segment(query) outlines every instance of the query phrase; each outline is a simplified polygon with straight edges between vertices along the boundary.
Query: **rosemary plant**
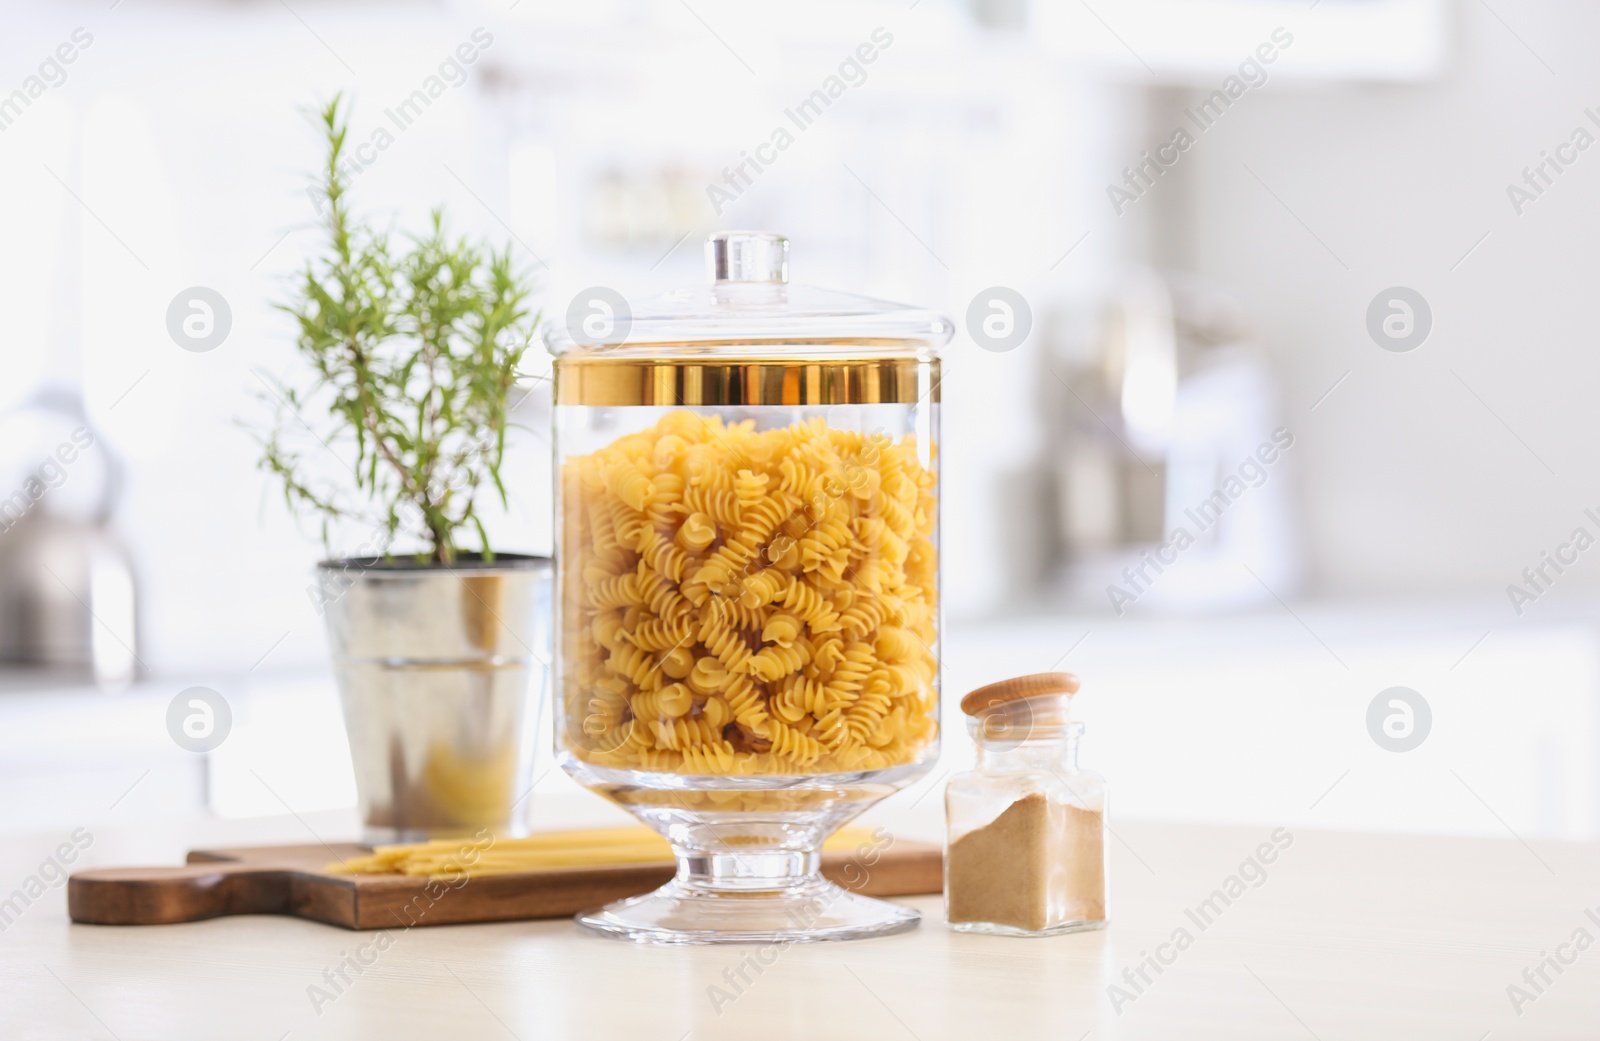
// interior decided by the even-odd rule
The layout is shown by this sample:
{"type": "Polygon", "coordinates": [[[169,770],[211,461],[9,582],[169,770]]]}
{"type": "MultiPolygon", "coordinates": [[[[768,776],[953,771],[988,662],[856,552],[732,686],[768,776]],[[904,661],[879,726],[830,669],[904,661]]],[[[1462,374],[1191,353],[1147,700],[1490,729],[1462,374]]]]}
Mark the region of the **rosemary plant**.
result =
{"type": "Polygon", "coordinates": [[[417,546],[416,560],[447,565],[473,546],[492,560],[488,536],[479,515],[480,495],[490,493],[507,504],[501,474],[517,370],[540,319],[530,308],[532,280],[514,264],[510,252],[448,236],[442,209],[433,210],[429,232],[400,243],[353,217],[341,165],[349,126],[348,113],[337,97],[315,115],[327,152],[313,185],[325,241],[320,254],[308,262],[289,299],[278,306],[298,323],[297,352],[316,375],[308,386],[275,385],[276,422],[263,443],[262,469],[277,476],[290,509],[319,517],[325,547],[334,522],[352,520],[374,526],[384,558],[398,541],[417,546]],[[316,479],[307,454],[332,450],[346,464],[353,484],[316,479]]]}

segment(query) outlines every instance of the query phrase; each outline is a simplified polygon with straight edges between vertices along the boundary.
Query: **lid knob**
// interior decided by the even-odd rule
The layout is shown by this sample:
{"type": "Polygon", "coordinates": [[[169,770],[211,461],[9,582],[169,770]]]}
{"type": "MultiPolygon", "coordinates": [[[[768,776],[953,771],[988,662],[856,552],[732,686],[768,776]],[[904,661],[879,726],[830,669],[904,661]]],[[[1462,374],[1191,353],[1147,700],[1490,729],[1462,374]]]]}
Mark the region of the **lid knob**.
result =
{"type": "Polygon", "coordinates": [[[774,232],[754,231],[721,231],[708,236],[705,254],[712,284],[739,283],[787,284],[789,243],[787,238],[774,232]]]}

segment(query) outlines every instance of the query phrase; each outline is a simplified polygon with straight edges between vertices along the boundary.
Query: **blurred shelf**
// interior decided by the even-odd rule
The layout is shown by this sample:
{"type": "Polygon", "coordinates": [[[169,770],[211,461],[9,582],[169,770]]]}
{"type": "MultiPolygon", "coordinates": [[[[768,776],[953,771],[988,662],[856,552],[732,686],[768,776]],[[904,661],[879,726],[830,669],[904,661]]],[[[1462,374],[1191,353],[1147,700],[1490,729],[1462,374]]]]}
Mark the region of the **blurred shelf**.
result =
{"type": "Polygon", "coordinates": [[[1265,72],[1290,78],[1411,81],[1431,78],[1442,70],[1447,54],[1446,0],[1321,0],[1311,4],[1269,0],[1101,0],[1094,4],[1037,3],[1037,36],[1043,51],[1067,60],[1117,69],[1132,77],[1191,83],[1215,89],[1219,78],[1235,72],[1263,43],[1271,43],[1274,28],[1285,27],[1294,41],[1265,72]]]}

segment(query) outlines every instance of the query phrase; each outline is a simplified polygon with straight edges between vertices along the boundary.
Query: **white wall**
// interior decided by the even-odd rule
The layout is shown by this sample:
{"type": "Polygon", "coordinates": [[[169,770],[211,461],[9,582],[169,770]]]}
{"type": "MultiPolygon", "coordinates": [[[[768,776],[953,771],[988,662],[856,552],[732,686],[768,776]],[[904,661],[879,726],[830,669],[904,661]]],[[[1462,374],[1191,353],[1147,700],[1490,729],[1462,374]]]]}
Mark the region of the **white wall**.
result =
{"type": "MultiPolygon", "coordinates": [[[[1457,4],[1452,66],[1439,81],[1425,85],[1328,88],[1280,80],[1243,98],[1196,145],[1159,189],[1189,192],[1193,267],[1228,284],[1254,312],[1286,382],[1290,419],[1300,436],[1300,486],[1316,577],[1324,590],[1363,593],[1467,588],[1500,590],[1582,522],[1582,508],[1600,504],[1594,389],[1599,379],[1593,287],[1600,270],[1600,247],[1592,231],[1600,214],[1600,147],[1591,149],[1518,217],[1505,187],[1582,123],[1599,136],[1582,111],[1600,103],[1600,68],[1591,60],[1600,9],[1577,0],[1494,5],[1510,29],[1480,3],[1457,4]],[[1413,286],[1432,304],[1435,331],[1420,349],[1399,355],[1378,349],[1364,328],[1366,307],[1380,289],[1413,286]],[[1347,370],[1350,376],[1313,412],[1310,408],[1347,370]]],[[[1600,554],[1560,578],[1574,588],[1600,584],[1600,554]]],[[[1296,32],[1316,32],[1310,16],[1296,32]]]]}

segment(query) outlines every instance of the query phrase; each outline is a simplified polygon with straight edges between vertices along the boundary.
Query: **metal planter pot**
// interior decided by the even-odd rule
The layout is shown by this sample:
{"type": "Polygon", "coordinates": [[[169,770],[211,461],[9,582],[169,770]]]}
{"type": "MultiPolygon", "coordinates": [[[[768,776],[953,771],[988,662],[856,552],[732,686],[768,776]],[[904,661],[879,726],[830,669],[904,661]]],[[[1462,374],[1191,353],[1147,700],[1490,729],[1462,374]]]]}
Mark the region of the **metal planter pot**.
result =
{"type": "Polygon", "coordinates": [[[535,730],[547,678],[550,560],[501,554],[491,563],[465,558],[450,567],[348,560],[323,562],[318,568],[323,613],[353,760],[366,842],[376,844],[469,834],[485,827],[499,834],[522,834],[526,829],[518,810],[529,787],[535,730]]]}

